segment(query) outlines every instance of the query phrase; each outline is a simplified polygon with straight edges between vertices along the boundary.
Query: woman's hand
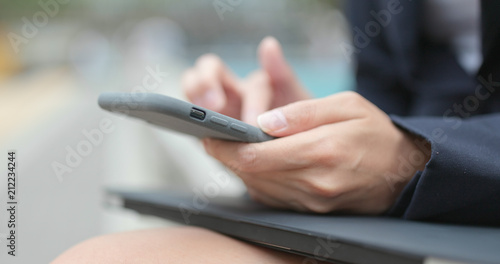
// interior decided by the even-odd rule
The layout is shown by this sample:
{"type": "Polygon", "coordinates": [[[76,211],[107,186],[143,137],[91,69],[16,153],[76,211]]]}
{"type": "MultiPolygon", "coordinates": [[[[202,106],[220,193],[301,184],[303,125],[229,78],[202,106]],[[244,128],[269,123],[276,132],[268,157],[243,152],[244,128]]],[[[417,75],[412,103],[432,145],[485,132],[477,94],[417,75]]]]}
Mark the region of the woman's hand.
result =
{"type": "Polygon", "coordinates": [[[268,142],[248,144],[211,139],[204,139],[205,150],[234,171],[245,183],[251,196],[256,200],[271,206],[323,213],[334,211],[344,211],[375,214],[383,212],[389,208],[417,170],[422,170],[428,160],[430,151],[424,148],[420,150],[414,142],[414,137],[398,129],[385,113],[356,93],[346,92],[321,99],[309,100],[310,96],[296,78],[283,56],[278,42],[272,38],[265,38],[259,47],[258,56],[262,67],[241,81],[214,55],[205,55],[198,60],[195,67],[187,70],[183,78],[183,87],[189,99],[199,105],[261,127],[267,133],[280,138],[268,142]]]}
{"type": "Polygon", "coordinates": [[[193,103],[257,126],[257,116],[267,110],[301,100],[310,99],[309,95],[296,78],[291,68],[284,59],[279,43],[274,38],[268,37],[261,42],[258,52],[259,60],[262,68],[252,73],[246,79],[238,79],[224,64],[217,56],[210,54],[200,57],[193,68],[187,70],[182,79],[182,85],[187,96],[193,103]]]}
{"type": "Polygon", "coordinates": [[[419,149],[412,136],[398,129],[384,112],[355,92],[344,92],[324,98],[297,102],[259,115],[258,122],[261,128],[269,134],[281,138],[261,143],[239,143],[205,138],[204,143],[206,151],[231,169],[244,181],[252,198],[269,206],[322,213],[338,211],[373,214],[382,213],[390,207],[417,170],[422,170],[429,158],[429,149],[419,149]]]}

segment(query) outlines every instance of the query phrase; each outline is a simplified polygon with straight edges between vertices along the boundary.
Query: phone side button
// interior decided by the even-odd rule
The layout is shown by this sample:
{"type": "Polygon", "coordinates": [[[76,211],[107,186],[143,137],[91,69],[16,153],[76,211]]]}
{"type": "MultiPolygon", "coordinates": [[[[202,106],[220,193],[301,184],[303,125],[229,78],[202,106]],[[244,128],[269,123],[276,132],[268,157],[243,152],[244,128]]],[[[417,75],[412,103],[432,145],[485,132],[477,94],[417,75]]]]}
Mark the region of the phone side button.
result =
{"type": "Polygon", "coordinates": [[[218,125],[223,126],[224,126],[224,127],[228,125],[228,121],[221,118],[219,118],[214,116],[210,118],[210,122],[211,122],[218,125]]]}
{"type": "Polygon", "coordinates": [[[233,124],[230,125],[230,128],[235,131],[242,133],[246,133],[247,132],[247,128],[243,126],[239,125],[233,123],[233,124]]]}

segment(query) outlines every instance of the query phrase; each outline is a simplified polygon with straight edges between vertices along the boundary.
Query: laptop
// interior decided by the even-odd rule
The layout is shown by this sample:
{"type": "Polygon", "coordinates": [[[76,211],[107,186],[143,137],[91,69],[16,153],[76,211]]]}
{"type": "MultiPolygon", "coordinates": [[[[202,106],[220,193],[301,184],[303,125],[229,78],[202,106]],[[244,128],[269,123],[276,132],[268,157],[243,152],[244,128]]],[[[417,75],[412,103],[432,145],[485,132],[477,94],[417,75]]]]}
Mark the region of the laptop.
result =
{"type": "Polygon", "coordinates": [[[184,224],[202,227],[242,240],[271,248],[305,256],[310,258],[303,263],[314,263],[319,260],[337,263],[371,264],[375,263],[392,264],[485,263],[500,263],[500,228],[490,227],[465,226],[409,221],[400,219],[384,217],[350,216],[326,214],[307,214],[273,209],[254,202],[247,197],[201,197],[189,192],[166,190],[162,191],[138,192],[111,190],[107,192],[113,197],[118,197],[124,207],[142,214],[156,216],[184,224]]]}

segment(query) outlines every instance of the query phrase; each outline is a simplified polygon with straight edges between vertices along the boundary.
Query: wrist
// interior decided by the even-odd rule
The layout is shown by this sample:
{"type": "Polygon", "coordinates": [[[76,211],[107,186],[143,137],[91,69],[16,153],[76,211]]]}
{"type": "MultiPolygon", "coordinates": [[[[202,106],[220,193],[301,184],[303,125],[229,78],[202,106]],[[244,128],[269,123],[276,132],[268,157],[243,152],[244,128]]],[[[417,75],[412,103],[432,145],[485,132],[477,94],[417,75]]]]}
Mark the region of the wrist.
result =
{"type": "Polygon", "coordinates": [[[432,151],[431,150],[431,144],[424,138],[420,136],[406,131],[401,131],[405,134],[405,138],[407,142],[408,148],[406,155],[411,165],[416,169],[415,173],[418,171],[423,171],[426,165],[430,159],[432,151]]]}

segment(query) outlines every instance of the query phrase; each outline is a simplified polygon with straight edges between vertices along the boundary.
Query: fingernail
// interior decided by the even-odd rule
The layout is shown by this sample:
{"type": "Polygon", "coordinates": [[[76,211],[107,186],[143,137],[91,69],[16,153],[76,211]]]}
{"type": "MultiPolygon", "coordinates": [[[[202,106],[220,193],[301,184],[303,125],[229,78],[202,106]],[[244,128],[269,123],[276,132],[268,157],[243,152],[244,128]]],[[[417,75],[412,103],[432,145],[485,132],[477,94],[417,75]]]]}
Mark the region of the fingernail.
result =
{"type": "Polygon", "coordinates": [[[283,111],[277,110],[273,110],[260,115],[259,114],[258,121],[257,119],[259,125],[264,132],[278,132],[283,130],[287,128],[288,125],[285,117],[282,112],[283,111]]]}

